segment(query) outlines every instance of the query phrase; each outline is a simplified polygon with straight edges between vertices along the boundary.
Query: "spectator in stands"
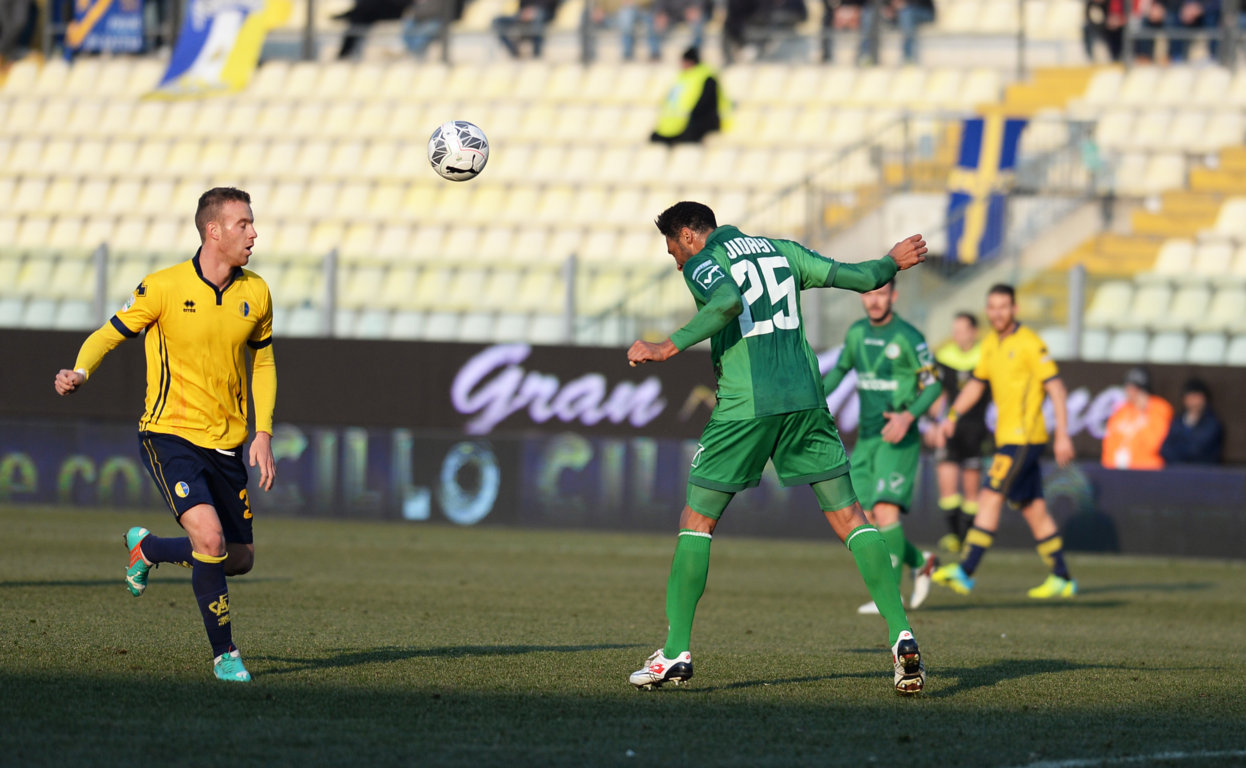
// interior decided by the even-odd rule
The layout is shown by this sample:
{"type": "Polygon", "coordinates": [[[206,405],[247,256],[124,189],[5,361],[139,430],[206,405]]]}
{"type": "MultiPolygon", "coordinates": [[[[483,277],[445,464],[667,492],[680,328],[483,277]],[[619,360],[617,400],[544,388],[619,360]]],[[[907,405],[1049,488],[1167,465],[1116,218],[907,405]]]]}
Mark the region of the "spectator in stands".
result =
{"type": "Polygon", "coordinates": [[[519,43],[527,39],[531,44],[533,58],[540,58],[543,42],[545,27],[553,18],[556,7],[557,0],[518,0],[518,7],[514,13],[496,17],[492,23],[500,41],[514,59],[520,57],[519,43]]]}
{"type": "MultiPolygon", "coordinates": [[[[683,22],[687,24],[692,34],[691,47],[698,49],[702,47],[706,22],[710,14],[711,5],[701,0],[653,0],[653,20],[657,35],[664,35],[674,25],[683,22]]],[[[651,57],[656,60],[661,57],[651,57]]]]}
{"type": "Polygon", "coordinates": [[[363,39],[376,22],[398,20],[402,17],[410,0],[355,0],[355,5],[350,9],[332,18],[346,22],[350,25],[343,37],[338,55],[339,59],[357,58],[361,53],[363,39]]]}
{"type": "MultiPolygon", "coordinates": [[[[650,61],[659,61],[661,55],[660,42],[654,16],[653,0],[595,0],[585,4],[585,15],[582,22],[591,31],[617,28],[620,34],[623,61],[631,61],[635,58],[636,26],[643,24],[650,61]]],[[[594,35],[590,34],[585,39],[590,48],[590,57],[596,58],[594,35]]]]}
{"type": "Polygon", "coordinates": [[[1210,406],[1210,392],[1205,382],[1193,377],[1184,384],[1182,395],[1182,412],[1173,418],[1166,438],[1161,449],[1161,456],[1168,463],[1220,464],[1223,458],[1224,428],[1210,406]]]}
{"type": "Polygon", "coordinates": [[[1119,62],[1122,56],[1124,31],[1126,23],[1124,0],[1086,0],[1085,19],[1083,30],[1083,41],[1087,58],[1094,61],[1094,44],[1096,40],[1103,40],[1112,62],[1119,62]]]}
{"type": "Polygon", "coordinates": [[[1124,384],[1125,398],[1108,419],[1103,440],[1102,465],[1108,468],[1142,470],[1162,469],[1164,465],[1160,450],[1172,421],[1173,409],[1165,400],[1152,394],[1150,373],[1143,367],[1134,367],[1127,372],[1124,384]]]}
{"type": "Polygon", "coordinates": [[[650,137],[651,141],[669,145],[700,142],[710,133],[724,129],[730,121],[730,104],[714,70],[701,63],[698,48],[688,48],[681,57],[681,72],[662,104],[656,129],[650,137]]]}
{"type": "Polygon", "coordinates": [[[27,27],[31,3],[27,0],[0,0],[0,77],[5,74],[12,62],[16,60],[21,49],[27,27]]]}
{"type": "Polygon", "coordinates": [[[423,60],[430,44],[442,35],[448,23],[460,20],[465,8],[466,0],[413,0],[403,15],[402,37],[404,45],[415,58],[423,60]]]}
{"type": "Polygon", "coordinates": [[[724,61],[732,63],[742,48],[750,44],[757,45],[757,59],[786,60],[803,57],[807,41],[795,35],[796,26],[807,19],[808,13],[804,0],[727,0],[727,11],[723,32],[723,47],[724,61]]]}
{"type": "MultiPolygon", "coordinates": [[[[1177,32],[1177,36],[1170,35],[1167,40],[1168,60],[1172,62],[1183,62],[1188,58],[1189,40],[1184,34],[1202,29],[1219,27],[1221,15],[1221,0],[1136,0],[1136,12],[1142,19],[1141,24],[1144,29],[1152,33],[1165,29],[1177,32]]],[[[1147,61],[1156,60],[1154,38],[1149,37],[1137,41],[1135,49],[1138,58],[1147,61]]],[[[1217,52],[1213,38],[1211,48],[1212,56],[1217,52]]]]}
{"type": "Polygon", "coordinates": [[[869,66],[879,63],[880,17],[898,23],[902,36],[902,55],[905,64],[917,64],[917,29],[919,25],[932,23],[935,18],[935,8],[933,0],[874,0],[861,6],[860,29],[860,39],[858,51],[858,65],[869,66]]]}
{"type": "Polygon", "coordinates": [[[822,0],[823,6],[821,41],[821,62],[826,63],[832,63],[834,58],[834,37],[836,33],[844,31],[856,31],[860,29],[862,5],[873,0],[822,0]]]}

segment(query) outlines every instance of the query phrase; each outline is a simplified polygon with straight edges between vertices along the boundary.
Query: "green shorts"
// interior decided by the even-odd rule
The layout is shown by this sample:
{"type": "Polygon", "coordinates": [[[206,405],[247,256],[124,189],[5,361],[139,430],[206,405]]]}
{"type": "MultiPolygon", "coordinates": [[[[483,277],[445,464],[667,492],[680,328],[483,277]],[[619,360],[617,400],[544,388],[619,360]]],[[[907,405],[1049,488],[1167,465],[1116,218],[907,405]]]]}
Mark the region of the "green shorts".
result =
{"type": "Polygon", "coordinates": [[[921,448],[920,436],[915,431],[896,444],[887,443],[880,437],[859,438],[851,455],[852,466],[851,475],[852,482],[864,509],[872,509],[875,504],[881,502],[894,504],[906,512],[911,503],[921,448]]]}
{"type": "Polygon", "coordinates": [[[810,484],[842,476],[848,473],[848,460],[832,416],[826,409],[812,409],[746,420],[730,421],[711,418],[704,430],[691,464],[689,482],[700,487],[731,493],[757,486],[767,461],[772,459],[783,486],[810,484]]]}

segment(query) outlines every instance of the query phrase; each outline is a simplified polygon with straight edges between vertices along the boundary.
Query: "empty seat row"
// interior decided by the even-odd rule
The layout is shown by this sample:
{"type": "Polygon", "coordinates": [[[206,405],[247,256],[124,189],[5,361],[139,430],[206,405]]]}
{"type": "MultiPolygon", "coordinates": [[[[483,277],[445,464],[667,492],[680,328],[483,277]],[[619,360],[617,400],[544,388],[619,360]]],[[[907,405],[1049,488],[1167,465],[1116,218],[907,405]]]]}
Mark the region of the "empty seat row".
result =
{"type": "Polygon", "coordinates": [[[1167,107],[1152,107],[1141,110],[1112,108],[1099,115],[1094,135],[1096,142],[1102,150],[1163,150],[1205,153],[1240,144],[1246,139],[1246,118],[1239,107],[1220,106],[1219,108],[1167,107]]]}
{"type": "MultiPolygon", "coordinates": [[[[1080,359],[1126,363],[1140,363],[1210,365],[1246,365],[1246,334],[1230,334],[1211,332],[1192,334],[1170,331],[1151,333],[1141,330],[1123,330],[1112,332],[1100,329],[1086,329],[1081,338],[1080,359]]],[[[1053,357],[1060,361],[1074,358],[1072,339],[1065,327],[1050,327],[1039,331],[1053,357]]]]}
{"type": "Polygon", "coordinates": [[[1111,281],[1099,287],[1090,303],[1085,315],[1086,327],[1116,329],[1206,331],[1223,331],[1246,334],[1246,288],[1239,285],[1214,289],[1205,285],[1193,285],[1175,289],[1166,283],[1144,283],[1136,287],[1129,281],[1111,281]]]}

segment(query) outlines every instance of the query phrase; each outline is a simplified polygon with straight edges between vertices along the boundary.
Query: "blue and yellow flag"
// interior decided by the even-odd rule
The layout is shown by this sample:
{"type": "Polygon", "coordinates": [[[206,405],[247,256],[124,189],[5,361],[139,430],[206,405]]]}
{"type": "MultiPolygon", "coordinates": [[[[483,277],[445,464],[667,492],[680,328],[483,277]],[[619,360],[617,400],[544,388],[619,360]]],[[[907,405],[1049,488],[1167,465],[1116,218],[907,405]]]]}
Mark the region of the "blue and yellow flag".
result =
{"type": "Polygon", "coordinates": [[[186,7],[186,18],[178,38],[167,70],[155,92],[156,96],[189,96],[241,90],[248,84],[256,68],[263,43],[268,30],[285,22],[291,11],[291,0],[189,0],[186,7]]]}
{"type": "Polygon", "coordinates": [[[143,0],[76,0],[73,4],[73,19],[67,24],[64,40],[64,52],[67,59],[79,52],[136,53],[144,51],[144,15],[143,0]]]}
{"type": "Polygon", "coordinates": [[[1028,121],[997,115],[967,119],[963,122],[960,150],[957,165],[949,175],[949,196],[947,212],[948,247],[947,258],[964,264],[995,257],[1003,243],[1006,227],[1006,192],[1016,165],[1019,138],[1028,121]]]}

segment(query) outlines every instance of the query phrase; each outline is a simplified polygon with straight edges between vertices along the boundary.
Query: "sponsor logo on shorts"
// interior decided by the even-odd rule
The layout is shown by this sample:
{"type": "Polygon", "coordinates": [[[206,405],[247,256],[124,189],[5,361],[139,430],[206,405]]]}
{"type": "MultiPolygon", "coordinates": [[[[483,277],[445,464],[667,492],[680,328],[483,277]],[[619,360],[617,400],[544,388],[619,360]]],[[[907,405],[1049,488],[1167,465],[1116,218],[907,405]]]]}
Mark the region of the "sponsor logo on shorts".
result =
{"type": "Polygon", "coordinates": [[[903,486],[905,482],[905,477],[899,473],[894,472],[889,476],[888,481],[890,488],[893,492],[898,492],[903,486]]]}
{"type": "Polygon", "coordinates": [[[188,495],[190,490],[188,484],[183,481],[179,481],[174,488],[176,495],[181,498],[186,498],[188,495]]]}
{"type": "Polygon", "coordinates": [[[698,447],[691,460],[691,467],[696,468],[698,467],[703,453],[705,449],[702,444],[698,443],[698,447]]]}

